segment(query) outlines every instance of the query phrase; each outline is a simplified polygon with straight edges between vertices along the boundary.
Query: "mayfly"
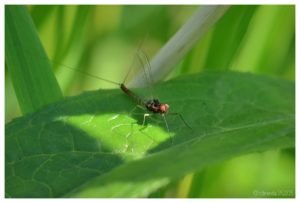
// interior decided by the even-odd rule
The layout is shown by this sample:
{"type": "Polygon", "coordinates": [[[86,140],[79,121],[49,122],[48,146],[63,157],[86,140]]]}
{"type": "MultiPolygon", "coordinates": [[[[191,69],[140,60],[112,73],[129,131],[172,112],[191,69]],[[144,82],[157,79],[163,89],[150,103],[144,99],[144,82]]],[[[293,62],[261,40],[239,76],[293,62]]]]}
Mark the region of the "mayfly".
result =
{"type": "MultiPolygon", "coordinates": [[[[68,66],[64,66],[66,67],[73,70],[84,74],[90,77],[96,78],[109,83],[113,84],[118,85],[121,90],[133,100],[136,102],[139,107],[145,108],[150,112],[148,113],[144,113],[144,116],[142,125],[144,126],[145,124],[146,118],[152,115],[153,114],[159,114],[163,117],[166,127],[167,131],[170,132],[169,127],[167,121],[165,117],[166,114],[179,116],[181,120],[188,128],[192,129],[183,118],[181,114],[179,113],[173,112],[169,112],[169,108],[170,108],[169,104],[165,103],[161,103],[158,98],[144,99],[136,94],[128,88],[125,84],[125,82],[130,72],[130,70],[129,70],[122,83],[120,83],[91,74],[68,66]]],[[[139,61],[140,61],[144,68],[145,68],[142,61],[141,57],[141,53],[146,58],[148,67],[150,69],[150,63],[146,55],[142,51],[138,56],[139,61]]],[[[143,69],[145,73],[146,76],[147,74],[145,70],[145,69],[143,69]]],[[[146,79],[150,80],[150,77],[146,79]]],[[[149,71],[148,69],[149,73],[150,75],[150,70],[149,71]]]]}

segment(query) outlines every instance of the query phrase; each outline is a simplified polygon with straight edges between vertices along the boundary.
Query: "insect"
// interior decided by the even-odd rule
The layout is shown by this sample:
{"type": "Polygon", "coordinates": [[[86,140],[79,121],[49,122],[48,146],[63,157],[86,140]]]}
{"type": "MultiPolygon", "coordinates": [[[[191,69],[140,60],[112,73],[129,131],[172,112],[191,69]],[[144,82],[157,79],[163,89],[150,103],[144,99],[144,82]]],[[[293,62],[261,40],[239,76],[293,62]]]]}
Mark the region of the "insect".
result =
{"type": "MultiPolygon", "coordinates": [[[[178,116],[182,121],[188,128],[192,129],[183,118],[181,114],[179,113],[173,112],[169,112],[169,108],[170,108],[169,104],[165,103],[161,103],[158,98],[152,98],[147,100],[139,96],[129,89],[125,84],[125,82],[130,72],[130,70],[129,70],[122,83],[120,83],[110,80],[82,71],[78,69],[72,68],[68,66],[63,66],[65,67],[84,74],[90,77],[96,78],[109,83],[113,84],[118,85],[122,92],[129,96],[132,100],[136,102],[138,107],[148,110],[148,113],[144,113],[144,116],[142,125],[144,126],[145,124],[146,118],[153,115],[154,114],[160,114],[164,120],[166,127],[167,131],[170,132],[168,123],[167,122],[165,114],[178,116]]],[[[141,52],[138,56],[139,61],[140,61],[144,68],[143,59],[142,61],[141,56],[145,56],[148,66],[150,70],[150,63],[145,53],[141,52]]],[[[149,69],[148,72],[148,76],[147,80],[151,80],[150,77],[150,71],[149,69]]],[[[145,75],[147,75],[146,71],[143,68],[145,75]]]]}

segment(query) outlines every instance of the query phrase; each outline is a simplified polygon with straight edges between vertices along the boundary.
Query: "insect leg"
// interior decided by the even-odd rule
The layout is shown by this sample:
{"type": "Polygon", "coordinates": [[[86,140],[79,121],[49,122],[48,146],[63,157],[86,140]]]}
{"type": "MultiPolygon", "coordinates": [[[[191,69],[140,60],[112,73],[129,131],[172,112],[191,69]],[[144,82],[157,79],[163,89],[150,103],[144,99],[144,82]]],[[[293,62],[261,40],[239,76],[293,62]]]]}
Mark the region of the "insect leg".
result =
{"type": "Polygon", "coordinates": [[[187,123],[184,119],[182,115],[180,113],[174,112],[170,112],[172,113],[168,113],[168,115],[172,115],[179,116],[179,117],[184,124],[189,128],[192,130],[193,130],[187,123]]]}
{"type": "Polygon", "coordinates": [[[152,116],[152,114],[146,113],[144,115],[142,126],[146,125],[145,124],[146,118],[152,116]]]}
{"type": "MultiPolygon", "coordinates": [[[[148,110],[144,107],[140,105],[136,105],[129,113],[129,115],[143,115],[144,117],[145,113],[134,113],[134,111],[137,111],[135,110],[140,109],[144,111],[146,111],[148,110]]],[[[145,116],[152,120],[156,122],[158,122],[160,121],[151,116],[154,114],[150,114],[149,116],[145,116]]],[[[145,124],[146,118],[144,118],[143,125],[145,124]]]]}
{"type": "Polygon", "coordinates": [[[165,114],[161,114],[161,115],[163,118],[166,125],[167,131],[170,132],[169,129],[169,127],[166,119],[165,114]]]}
{"type": "Polygon", "coordinates": [[[144,110],[146,109],[142,107],[143,106],[137,105],[129,112],[129,115],[132,115],[134,111],[135,112],[138,108],[144,110]]]}
{"type": "Polygon", "coordinates": [[[171,144],[175,143],[174,142],[174,138],[173,135],[172,137],[170,133],[168,124],[166,118],[165,114],[161,114],[161,115],[163,118],[166,125],[167,130],[169,135],[171,139],[171,144]]]}

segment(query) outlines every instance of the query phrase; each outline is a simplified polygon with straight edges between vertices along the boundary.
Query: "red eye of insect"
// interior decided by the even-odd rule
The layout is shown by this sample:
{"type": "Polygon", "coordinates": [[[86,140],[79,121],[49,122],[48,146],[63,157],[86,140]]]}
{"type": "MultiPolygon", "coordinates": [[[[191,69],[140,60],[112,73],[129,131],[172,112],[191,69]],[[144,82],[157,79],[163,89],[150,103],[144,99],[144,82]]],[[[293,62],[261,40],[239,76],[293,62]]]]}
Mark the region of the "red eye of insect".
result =
{"type": "Polygon", "coordinates": [[[169,106],[168,104],[161,104],[160,107],[160,111],[164,113],[168,112],[169,106]]]}

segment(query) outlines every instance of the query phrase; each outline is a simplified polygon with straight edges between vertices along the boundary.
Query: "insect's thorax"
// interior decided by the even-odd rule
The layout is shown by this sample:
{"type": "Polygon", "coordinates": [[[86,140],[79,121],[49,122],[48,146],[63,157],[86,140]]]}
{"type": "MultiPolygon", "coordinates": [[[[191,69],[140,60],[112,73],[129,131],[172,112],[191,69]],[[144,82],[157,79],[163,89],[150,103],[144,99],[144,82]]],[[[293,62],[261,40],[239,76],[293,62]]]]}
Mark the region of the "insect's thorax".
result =
{"type": "Polygon", "coordinates": [[[146,108],[150,111],[154,113],[157,113],[164,114],[168,112],[169,106],[168,104],[164,104],[160,103],[158,99],[150,99],[152,100],[148,100],[145,104],[146,108]]]}

